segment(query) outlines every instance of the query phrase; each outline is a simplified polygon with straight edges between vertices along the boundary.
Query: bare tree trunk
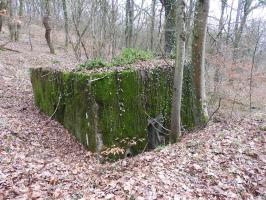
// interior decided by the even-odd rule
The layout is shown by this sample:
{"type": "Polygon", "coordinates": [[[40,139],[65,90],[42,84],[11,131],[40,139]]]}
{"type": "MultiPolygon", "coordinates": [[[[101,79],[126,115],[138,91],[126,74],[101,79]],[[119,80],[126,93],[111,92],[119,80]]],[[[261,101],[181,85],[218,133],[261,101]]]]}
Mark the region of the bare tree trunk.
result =
{"type": "Polygon", "coordinates": [[[151,27],[150,32],[151,36],[150,41],[150,50],[153,50],[154,42],[154,36],[155,20],[155,15],[156,9],[155,11],[156,7],[155,8],[156,4],[156,0],[152,0],[152,4],[151,8],[152,7],[151,22],[151,27]]]}
{"type": "Polygon", "coordinates": [[[19,0],[19,16],[22,16],[23,14],[24,5],[23,2],[24,4],[23,0],[19,0]]]}
{"type": "Polygon", "coordinates": [[[128,48],[132,47],[133,37],[133,28],[134,12],[134,1],[132,0],[127,0],[126,3],[126,29],[125,33],[126,37],[126,47],[128,48]]]}
{"type": "Polygon", "coordinates": [[[190,57],[191,55],[191,44],[192,36],[191,32],[193,23],[193,17],[194,13],[193,11],[195,6],[195,2],[194,0],[190,0],[189,3],[189,9],[186,16],[187,16],[185,22],[186,20],[186,25],[185,23],[186,29],[186,36],[185,53],[186,57],[190,57]]]}
{"type": "Polygon", "coordinates": [[[65,45],[67,48],[69,41],[69,35],[68,20],[68,16],[67,9],[66,0],[62,0],[63,10],[64,14],[65,28],[64,26],[65,30],[65,45]]]}
{"type": "Polygon", "coordinates": [[[21,27],[21,21],[18,20],[14,17],[16,16],[15,3],[16,3],[15,0],[9,0],[8,4],[9,10],[9,16],[10,14],[8,25],[10,36],[10,40],[13,41],[18,41],[19,39],[19,31],[21,27]]]}
{"type": "Polygon", "coordinates": [[[263,33],[263,30],[261,33],[260,26],[261,22],[259,22],[258,29],[258,35],[254,49],[252,57],[252,63],[250,72],[250,76],[249,91],[249,108],[251,113],[252,105],[252,92],[253,78],[253,74],[255,62],[256,55],[258,47],[261,37],[263,33]]]}
{"type": "Polygon", "coordinates": [[[53,44],[51,38],[51,32],[52,30],[50,24],[50,0],[45,0],[45,15],[43,17],[43,24],[45,28],[45,38],[47,43],[50,50],[50,53],[54,54],[55,52],[53,44]]]}
{"type": "Polygon", "coordinates": [[[232,16],[233,6],[234,0],[232,0],[232,3],[230,7],[232,8],[230,8],[229,19],[227,25],[227,29],[226,44],[230,43],[229,42],[230,35],[231,29],[231,22],[232,16]]]}
{"type": "Polygon", "coordinates": [[[101,13],[101,21],[100,30],[101,36],[99,44],[100,42],[100,50],[99,48],[100,57],[104,57],[106,48],[107,32],[107,22],[108,18],[107,20],[108,8],[108,4],[107,0],[102,0],[100,5],[101,13]]]}
{"type": "MultiPolygon", "coordinates": [[[[227,1],[228,0],[221,0],[221,15],[220,15],[218,31],[217,38],[217,44],[216,53],[219,54],[221,53],[221,44],[222,34],[224,27],[224,16],[225,8],[227,1]]],[[[214,93],[216,93],[218,88],[218,85],[221,79],[220,69],[220,65],[218,64],[215,65],[214,83],[214,93]]]]}
{"type": "Polygon", "coordinates": [[[115,12],[116,14],[115,0],[112,0],[111,9],[112,9],[111,14],[112,15],[111,18],[112,23],[110,24],[112,24],[111,31],[111,36],[112,40],[111,49],[112,58],[114,58],[115,54],[116,44],[116,36],[115,38],[116,30],[116,16],[115,12]]]}
{"type": "Polygon", "coordinates": [[[174,81],[173,94],[172,101],[171,122],[171,136],[172,142],[177,142],[181,136],[181,105],[182,89],[183,75],[183,71],[185,56],[185,21],[184,16],[185,2],[182,0],[178,0],[177,7],[177,16],[176,37],[176,57],[175,66],[174,81]]]}
{"type": "MultiPolygon", "coordinates": [[[[5,0],[1,0],[0,3],[0,11],[1,11],[5,10],[7,6],[7,2],[5,0]]],[[[2,12],[0,16],[0,32],[2,32],[3,21],[4,19],[2,14],[4,14],[4,12],[2,12]]]]}
{"type": "Polygon", "coordinates": [[[206,38],[207,20],[209,8],[209,0],[198,0],[196,4],[195,11],[195,16],[193,32],[192,53],[193,76],[193,80],[195,92],[195,103],[194,107],[195,117],[195,124],[200,125],[206,121],[208,117],[207,106],[205,91],[205,48],[206,38]]]}
{"type": "Polygon", "coordinates": [[[253,0],[239,0],[238,5],[236,20],[236,23],[234,33],[235,35],[233,45],[233,61],[235,64],[238,56],[239,46],[241,38],[245,24],[246,24],[247,18],[250,13],[255,7],[251,7],[253,0]],[[243,6],[243,10],[242,8],[243,6]]]}

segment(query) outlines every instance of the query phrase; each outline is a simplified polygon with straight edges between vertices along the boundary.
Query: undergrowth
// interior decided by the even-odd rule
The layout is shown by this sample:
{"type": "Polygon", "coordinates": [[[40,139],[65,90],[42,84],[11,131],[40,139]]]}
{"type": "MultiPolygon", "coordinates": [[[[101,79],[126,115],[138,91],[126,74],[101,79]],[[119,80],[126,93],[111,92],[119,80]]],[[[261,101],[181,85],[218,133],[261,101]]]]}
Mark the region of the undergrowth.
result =
{"type": "Polygon", "coordinates": [[[115,57],[110,61],[112,62],[106,62],[102,59],[101,58],[97,58],[92,60],[88,60],[84,63],[78,65],[78,67],[82,69],[83,68],[90,69],[106,67],[122,66],[126,65],[131,64],[138,61],[144,61],[153,58],[153,54],[150,52],[142,50],[130,48],[126,48],[122,50],[121,54],[115,57]]]}

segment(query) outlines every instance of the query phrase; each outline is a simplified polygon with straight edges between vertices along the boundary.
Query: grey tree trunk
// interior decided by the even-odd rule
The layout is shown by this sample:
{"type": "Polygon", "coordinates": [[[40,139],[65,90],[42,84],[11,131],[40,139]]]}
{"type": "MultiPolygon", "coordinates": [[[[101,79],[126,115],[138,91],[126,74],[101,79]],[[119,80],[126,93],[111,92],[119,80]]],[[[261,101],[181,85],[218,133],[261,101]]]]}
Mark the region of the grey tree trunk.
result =
{"type": "MultiPolygon", "coordinates": [[[[227,2],[227,0],[221,0],[221,15],[220,15],[218,31],[217,38],[217,44],[216,53],[219,54],[221,53],[221,45],[224,26],[224,15],[225,9],[227,2]]],[[[214,83],[214,91],[212,92],[216,93],[218,89],[218,85],[221,79],[220,69],[220,65],[218,64],[215,65],[214,83]]]]}
{"type": "Polygon", "coordinates": [[[229,17],[227,25],[227,30],[226,41],[227,46],[228,45],[230,37],[231,31],[231,24],[232,16],[233,6],[234,0],[233,0],[231,6],[229,14],[229,17]]]}
{"type": "Polygon", "coordinates": [[[23,14],[24,7],[24,3],[23,0],[19,0],[19,16],[22,16],[23,14]]]}
{"type": "Polygon", "coordinates": [[[45,28],[45,38],[47,43],[50,50],[50,53],[54,54],[55,52],[51,37],[51,33],[52,29],[50,23],[50,0],[45,0],[45,15],[43,17],[43,24],[45,28]]]}
{"type": "Polygon", "coordinates": [[[195,121],[195,125],[198,126],[202,124],[206,121],[208,117],[207,106],[205,91],[205,48],[206,38],[207,20],[209,9],[209,0],[198,0],[196,4],[195,11],[195,16],[193,32],[192,53],[193,78],[193,81],[195,93],[194,115],[195,121]]]}
{"type": "Polygon", "coordinates": [[[111,30],[111,36],[112,40],[111,49],[112,58],[114,58],[115,54],[116,44],[116,36],[115,38],[116,30],[116,20],[117,22],[116,11],[115,0],[112,0],[111,9],[112,9],[111,14],[111,21],[112,25],[111,30]]]}
{"type": "Polygon", "coordinates": [[[10,14],[8,25],[10,36],[10,40],[13,41],[18,41],[19,39],[19,33],[21,26],[21,21],[17,19],[16,18],[16,8],[15,10],[16,1],[14,0],[9,0],[8,2],[9,12],[9,16],[10,14]]]}
{"type": "Polygon", "coordinates": [[[182,0],[178,0],[177,7],[177,16],[176,37],[176,59],[175,64],[174,81],[173,94],[172,101],[171,122],[171,138],[172,142],[177,142],[179,139],[181,135],[181,107],[182,89],[183,75],[183,71],[185,56],[185,21],[184,16],[185,2],[182,0]]]}
{"type": "Polygon", "coordinates": [[[132,47],[133,37],[133,29],[134,13],[134,1],[132,0],[127,0],[126,3],[126,29],[125,33],[126,37],[126,47],[128,48],[132,47]]]}
{"type": "Polygon", "coordinates": [[[185,22],[186,30],[186,36],[185,53],[186,57],[191,57],[191,44],[192,36],[191,32],[193,23],[193,19],[195,3],[195,0],[190,0],[189,3],[189,8],[186,15],[187,16],[185,21],[186,23],[185,22]]]}
{"type": "MultiPolygon", "coordinates": [[[[6,10],[7,4],[6,0],[0,0],[0,11],[6,10]]],[[[2,30],[3,22],[4,18],[2,14],[4,14],[4,12],[2,12],[0,16],[0,33],[2,30]]]]}
{"type": "Polygon", "coordinates": [[[252,10],[258,7],[259,7],[260,4],[256,4],[258,5],[252,7],[253,0],[239,0],[237,12],[235,29],[234,32],[233,53],[233,62],[236,63],[238,56],[239,46],[243,31],[245,25],[247,20],[248,15],[250,14],[252,10]]]}
{"type": "Polygon", "coordinates": [[[151,24],[150,35],[151,33],[150,37],[151,35],[150,40],[150,45],[149,49],[152,50],[153,50],[154,42],[154,36],[155,20],[156,4],[156,0],[152,0],[152,4],[151,8],[152,6],[151,20],[151,24]]]}
{"type": "Polygon", "coordinates": [[[69,35],[68,16],[67,9],[66,0],[62,0],[63,9],[64,15],[65,27],[64,25],[65,31],[65,45],[67,48],[69,41],[69,35]]]}

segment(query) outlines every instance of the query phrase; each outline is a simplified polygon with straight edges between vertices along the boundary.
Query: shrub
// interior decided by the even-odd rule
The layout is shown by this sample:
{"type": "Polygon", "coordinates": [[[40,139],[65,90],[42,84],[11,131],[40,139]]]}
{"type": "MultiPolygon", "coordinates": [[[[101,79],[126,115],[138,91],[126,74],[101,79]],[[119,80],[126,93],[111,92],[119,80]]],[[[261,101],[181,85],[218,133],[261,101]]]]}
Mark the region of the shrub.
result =
{"type": "Polygon", "coordinates": [[[152,58],[153,56],[154,55],[150,52],[149,52],[142,50],[130,48],[126,48],[122,50],[121,54],[114,58],[112,60],[110,63],[107,63],[100,58],[99,58],[92,60],[88,60],[84,63],[79,65],[80,68],[92,69],[97,68],[108,67],[117,66],[121,66],[134,63],[134,62],[139,61],[144,61],[152,58]]]}
{"type": "Polygon", "coordinates": [[[106,66],[108,64],[106,63],[102,60],[103,59],[98,58],[93,60],[88,60],[84,63],[79,65],[79,67],[88,69],[101,68],[106,66]]]}
{"type": "Polygon", "coordinates": [[[120,55],[114,58],[111,63],[113,67],[114,66],[122,65],[131,64],[135,62],[141,60],[139,61],[144,61],[152,58],[153,56],[151,52],[149,52],[137,49],[129,48],[125,48],[120,55]]]}

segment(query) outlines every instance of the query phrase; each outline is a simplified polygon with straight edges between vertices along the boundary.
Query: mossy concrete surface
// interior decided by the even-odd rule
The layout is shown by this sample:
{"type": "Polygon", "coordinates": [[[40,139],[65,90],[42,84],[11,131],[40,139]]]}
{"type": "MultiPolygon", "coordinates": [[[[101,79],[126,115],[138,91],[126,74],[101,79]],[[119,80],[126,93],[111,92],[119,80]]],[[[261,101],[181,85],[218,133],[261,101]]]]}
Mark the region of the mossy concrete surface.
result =
{"type": "MultiPolygon", "coordinates": [[[[149,116],[155,117],[161,113],[165,118],[165,126],[169,128],[170,122],[170,117],[173,79],[173,68],[168,68],[157,68],[149,70],[134,70],[114,71],[102,73],[90,73],[92,74],[56,71],[49,69],[31,69],[31,80],[34,94],[35,102],[41,111],[52,117],[65,126],[77,139],[80,142],[90,150],[94,152],[99,151],[104,147],[118,146],[123,148],[127,148],[127,144],[122,141],[132,139],[137,142],[133,148],[136,154],[144,149],[147,139],[147,120],[149,116]]],[[[183,97],[182,113],[184,127],[189,128],[193,127],[193,119],[188,100],[189,91],[185,88],[187,97],[183,97]]],[[[184,83],[184,87],[188,87],[188,83],[184,83]]]]}

